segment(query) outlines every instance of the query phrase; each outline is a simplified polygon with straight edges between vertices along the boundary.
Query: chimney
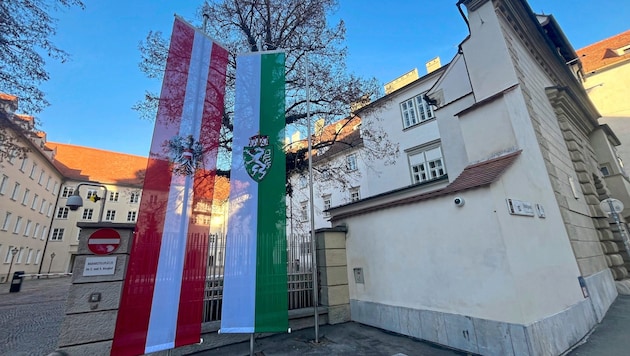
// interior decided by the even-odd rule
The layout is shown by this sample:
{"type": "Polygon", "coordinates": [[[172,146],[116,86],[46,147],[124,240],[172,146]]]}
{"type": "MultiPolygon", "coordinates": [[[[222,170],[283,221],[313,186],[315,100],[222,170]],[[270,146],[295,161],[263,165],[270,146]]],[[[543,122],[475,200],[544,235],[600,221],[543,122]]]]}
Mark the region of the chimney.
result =
{"type": "Polygon", "coordinates": [[[427,74],[432,72],[440,68],[441,66],[440,58],[439,56],[432,59],[426,63],[427,74]]]}

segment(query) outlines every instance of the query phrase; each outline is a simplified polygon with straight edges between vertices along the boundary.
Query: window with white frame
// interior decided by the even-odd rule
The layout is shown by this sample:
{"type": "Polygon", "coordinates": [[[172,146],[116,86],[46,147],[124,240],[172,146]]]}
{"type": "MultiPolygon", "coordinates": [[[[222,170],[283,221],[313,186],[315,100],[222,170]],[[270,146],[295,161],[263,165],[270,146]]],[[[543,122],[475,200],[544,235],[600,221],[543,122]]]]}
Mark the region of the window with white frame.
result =
{"type": "Polygon", "coordinates": [[[327,195],[323,196],[323,216],[325,217],[329,217],[330,215],[330,214],[327,210],[331,208],[331,195],[327,195]]]}
{"type": "Polygon", "coordinates": [[[129,211],[127,217],[127,221],[130,222],[134,222],[136,221],[137,213],[136,211],[129,211]]]}
{"type": "Polygon", "coordinates": [[[55,181],[54,184],[53,190],[52,193],[54,196],[57,195],[57,191],[59,186],[59,182],[55,181]]]}
{"type": "Polygon", "coordinates": [[[23,236],[28,237],[30,235],[30,231],[32,226],[32,222],[31,220],[27,220],[27,223],[26,223],[23,236]]]}
{"type": "Polygon", "coordinates": [[[110,192],[109,195],[109,201],[114,202],[118,202],[119,200],[119,192],[110,192]]]}
{"type": "Polygon", "coordinates": [[[60,241],[64,238],[63,237],[65,230],[64,228],[54,228],[50,240],[55,241],[60,241]]]}
{"type": "Polygon", "coordinates": [[[37,166],[38,165],[34,162],[29,175],[29,178],[34,179],[35,174],[37,166]]]}
{"type": "Polygon", "coordinates": [[[93,196],[98,196],[96,190],[88,190],[86,198],[89,199],[93,196]]]}
{"type": "Polygon", "coordinates": [[[38,235],[40,231],[40,227],[41,227],[39,223],[36,223],[35,226],[32,237],[35,238],[37,238],[37,234],[38,235]]]}
{"type": "Polygon", "coordinates": [[[12,200],[16,201],[19,194],[20,188],[20,184],[16,182],[14,186],[13,191],[11,197],[12,200]]]}
{"type": "Polygon", "coordinates": [[[412,183],[419,183],[429,181],[443,176],[447,173],[443,163],[443,159],[440,146],[432,147],[432,148],[416,150],[409,153],[409,161],[412,178],[412,183]]]}
{"type": "Polygon", "coordinates": [[[308,201],[304,201],[300,203],[299,217],[300,221],[307,221],[308,219],[308,201]]]}
{"type": "Polygon", "coordinates": [[[84,208],[83,210],[82,219],[85,220],[91,220],[93,216],[93,213],[94,209],[92,208],[84,208]]]}
{"type": "Polygon", "coordinates": [[[105,220],[108,221],[113,221],[115,219],[116,211],[114,210],[107,210],[105,220]]]}
{"type": "Polygon", "coordinates": [[[16,220],[16,223],[14,227],[13,232],[14,234],[18,234],[19,230],[20,230],[23,218],[20,216],[18,216],[16,220]]]}
{"type": "Polygon", "coordinates": [[[139,192],[132,192],[130,196],[130,203],[138,203],[140,194],[139,192]]]}
{"type": "Polygon", "coordinates": [[[38,265],[40,263],[41,259],[41,250],[37,250],[35,259],[35,263],[33,264],[38,265]]]}
{"type": "Polygon", "coordinates": [[[28,162],[28,158],[26,157],[24,157],[21,163],[21,165],[19,169],[21,172],[25,172],[25,169],[28,162]]]}
{"type": "Polygon", "coordinates": [[[33,256],[33,249],[29,249],[28,252],[27,257],[26,264],[31,264],[33,256]]]}
{"type": "Polygon", "coordinates": [[[7,231],[9,227],[11,221],[12,213],[10,212],[6,212],[5,215],[2,227],[2,230],[7,231]]]}
{"type": "Polygon", "coordinates": [[[7,251],[5,256],[5,260],[4,263],[10,263],[13,257],[12,250],[17,247],[11,246],[10,245],[7,251]]]}
{"type": "Polygon", "coordinates": [[[39,198],[37,194],[34,194],[33,200],[31,205],[31,209],[34,210],[36,209],[37,201],[38,203],[38,198],[39,198]]]}
{"type": "Polygon", "coordinates": [[[74,192],[74,187],[64,187],[62,194],[62,197],[66,198],[71,196],[74,192]]]}
{"type": "Polygon", "coordinates": [[[349,193],[350,201],[353,202],[360,200],[360,187],[353,187],[349,189],[349,193]]]}
{"type": "Polygon", "coordinates": [[[403,121],[403,128],[407,128],[415,125],[424,121],[434,118],[434,114],[433,109],[424,99],[424,94],[422,94],[414,97],[405,101],[400,104],[402,117],[403,121]]]}
{"type": "Polygon", "coordinates": [[[357,169],[357,156],[354,152],[353,154],[347,155],[346,158],[346,166],[348,171],[353,171],[357,169]]]}
{"type": "Polygon", "coordinates": [[[50,190],[50,186],[52,181],[52,178],[49,174],[46,184],[45,188],[48,192],[50,190]]]}
{"type": "Polygon", "coordinates": [[[17,257],[16,265],[17,264],[21,264],[24,256],[24,251],[26,250],[22,247],[20,247],[17,257]]]}
{"type": "Polygon", "coordinates": [[[45,212],[46,208],[46,203],[47,203],[45,199],[43,199],[41,204],[39,212],[42,214],[45,212]]]}
{"type": "Polygon", "coordinates": [[[43,180],[45,175],[45,170],[42,168],[40,172],[40,175],[38,180],[38,184],[41,185],[42,185],[43,180]]]}
{"type": "Polygon", "coordinates": [[[47,236],[48,228],[47,226],[44,226],[42,230],[41,237],[40,235],[40,240],[45,240],[47,236]]]}
{"type": "Polygon", "coordinates": [[[59,207],[57,213],[56,218],[63,219],[67,219],[69,211],[69,208],[67,207],[59,207]]]}
{"type": "Polygon", "coordinates": [[[46,215],[48,217],[50,217],[52,215],[53,209],[53,205],[52,203],[48,205],[48,209],[46,215]]]}
{"type": "Polygon", "coordinates": [[[0,182],[0,195],[4,195],[6,191],[6,189],[8,182],[9,177],[8,176],[3,174],[2,176],[2,180],[0,182]]]}
{"type": "Polygon", "coordinates": [[[30,194],[30,190],[29,189],[25,189],[24,194],[22,200],[22,205],[26,206],[27,205],[27,201],[30,194]]]}
{"type": "Polygon", "coordinates": [[[298,179],[298,187],[302,189],[307,187],[308,181],[308,180],[305,176],[301,175],[300,175],[298,179]]]}

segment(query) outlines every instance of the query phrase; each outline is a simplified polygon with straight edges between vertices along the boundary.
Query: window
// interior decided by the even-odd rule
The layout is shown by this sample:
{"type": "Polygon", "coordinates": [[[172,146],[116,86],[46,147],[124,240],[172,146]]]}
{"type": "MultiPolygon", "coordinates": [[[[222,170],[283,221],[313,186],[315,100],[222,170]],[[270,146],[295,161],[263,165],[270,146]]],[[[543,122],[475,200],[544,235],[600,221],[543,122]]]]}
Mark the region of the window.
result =
{"type": "Polygon", "coordinates": [[[57,195],[57,191],[59,186],[59,182],[55,181],[53,189],[53,195],[57,195]]]}
{"type": "Polygon", "coordinates": [[[357,155],[355,154],[351,154],[347,156],[346,157],[346,166],[348,171],[353,171],[357,169],[357,155]]]}
{"type": "Polygon", "coordinates": [[[46,226],[44,226],[42,230],[41,237],[40,235],[40,240],[42,240],[42,241],[46,239],[47,235],[48,227],[46,226]]]}
{"type": "Polygon", "coordinates": [[[40,263],[41,259],[41,250],[37,250],[35,259],[35,263],[34,264],[36,265],[40,263]]]}
{"type": "Polygon", "coordinates": [[[91,220],[93,215],[93,209],[91,208],[84,208],[83,211],[82,219],[85,220],[91,220]]]}
{"type": "Polygon", "coordinates": [[[34,194],[33,200],[31,205],[31,209],[34,210],[36,209],[36,207],[38,200],[38,195],[36,194],[34,194]]]}
{"type": "Polygon", "coordinates": [[[26,158],[23,158],[21,165],[19,169],[21,172],[25,172],[25,169],[28,162],[28,158],[24,157],[26,158]]]}
{"type": "Polygon", "coordinates": [[[60,241],[63,239],[63,235],[65,231],[65,229],[63,228],[57,228],[53,229],[53,232],[51,236],[51,240],[54,241],[60,241]]]}
{"type": "Polygon", "coordinates": [[[43,199],[41,204],[39,212],[42,214],[45,212],[46,208],[46,201],[47,200],[43,199]]]}
{"type": "Polygon", "coordinates": [[[2,179],[0,182],[0,195],[4,195],[6,190],[6,188],[8,181],[8,176],[4,175],[2,175],[2,179]]]}
{"type": "Polygon", "coordinates": [[[11,197],[11,199],[15,201],[16,200],[18,195],[19,195],[20,188],[20,184],[16,182],[14,186],[13,191],[11,197]]]}
{"type": "Polygon", "coordinates": [[[59,207],[58,210],[56,217],[56,218],[63,219],[67,219],[69,211],[69,208],[67,207],[59,207]]]}
{"type": "Polygon", "coordinates": [[[360,188],[358,187],[352,187],[354,188],[350,188],[349,192],[350,196],[350,201],[353,202],[360,200],[360,188]]]}
{"type": "Polygon", "coordinates": [[[24,252],[26,250],[22,247],[20,247],[17,258],[16,264],[21,264],[24,256],[24,252]]]}
{"type": "Polygon", "coordinates": [[[30,172],[29,177],[29,178],[34,179],[35,173],[37,166],[36,162],[35,164],[34,162],[30,172]]]}
{"type": "Polygon", "coordinates": [[[89,199],[93,196],[98,196],[96,190],[89,190],[87,193],[87,199],[89,199]]]}
{"type": "Polygon", "coordinates": [[[137,213],[136,211],[129,211],[127,217],[127,221],[130,222],[134,222],[136,221],[137,213]]]}
{"type": "Polygon", "coordinates": [[[138,203],[140,194],[139,192],[132,192],[130,198],[130,203],[138,203]]]}
{"type": "Polygon", "coordinates": [[[32,226],[32,221],[28,219],[25,227],[23,236],[28,237],[30,235],[30,231],[32,226]]]}
{"type": "Polygon", "coordinates": [[[37,238],[37,234],[38,235],[40,231],[39,232],[40,228],[40,224],[38,223],[36,223],[35,226],[32,237],[35,238],[37,238]]]}
{"type": "Polygon", "coordinates": [[[38,180],[38,184],[41,185],[42,185],[43,179],[45,175],[45,172],[43,168],[42,167],[40,174],[40,176],[38,180]]]}
{"type": "Polygon", "coordinates": [[[27,201],[30,193],[30,191],[29,189],[25,189],[22,201],[22,205],[26,206],[27,205],[27,201]]]}
{"type": "Polygon", "coordinates": [[[609,167],[605,166],[601,166],[600,169],[601,172],[603,176],[608,176],[610,175],[610,171],[609,167]]]}
{"type": "Polygon", "coordinates": [[[13,257],[12,250],[17,247],[11,246],[9,246],[9,247],[6,254],[4,263],[10,263],[13,257]]]}
{"type": "Polygon", "coordinates": [[[33,250],[31,249],[29,249],[28,252],[26,264],[31,264],[33,255],[33,250]]]}
{"type": "Polygon", "coordinates": [[[405,101],[401,103],[401,110],[403,122],[403,128],[407,128],[415,125],[421,122],[434,118],[434,113],[432,107],[424,99],[424,93],[415,97],[405,101]]]}
{"type": "Polygon", "coordinates": [[[114,210],[107,210],[106,215],[105,221],[113,221],[115,218],[116,211],[114,210]]]}
{"type": "Polygon", "coordinates": [[[303,189],[307,187],[308,180],[307,179],[305,176],[299,176],[298,181],[298,187],[303,189]]]}
{"type": "Polygon", "coordinates": [[[329,217],[330,215],[330,214],[327,210],[331,208],[331,195],[325,195],[327,196],[323,196],[323,216],[325,217],[329,217]]]}
{"type": "Polygon", "coordinates": [[[64,187],[62,194],[62,197],[66,198],[70,196],[74,193],[74,188],[72,187],[64,187]]]}
{"type": "Polygon", "coordinates": [[[8,156],[8,162],[13,165],[18,154],[17,153],[15,149],[11,151],[8,156]]]}
{"type": "Polygon", "coordinates": [[[444,176],[446,172],[443,162],[441,150],[439,146],[434,148],[419,152],[415,152],[409,155],[409,159],[412,178],[412,183],[419,183],[432,180],[444,176]]]}
{"type": "Polygon", "coordinates": [[[21,227],[22,219],[24,219],[20,216],[18,216],[16,220],[16,223],[14,227],[13,232],[15,234],[17,234],[21,227]]]}
{"type": "Polygon", "coordinates": [[[48,210],[46,214],[47,217],[50,217],[52,215],[53,209],[53,204],[49,204],[48,206],[48,210]]]}
{"type": "Polygon", "coordinates": [[[6,212],[5,215],[4,221],[2,226],[2,230],[7,231],[9,227],[11,221],[12,213],[10,212],[6,212]]]}
{"type": "Polygon", "coordinates": [[[45,189],[48,191],[50,190],[50,186],[52,181],[52,177],[49,175],[47,180],[45,189]]]}
{"type": "Polygon", "coordinates": [[[308,219],[308,201],[304,201],[300,203],[300,208],[298,217],[300,221],[307,221],[308,219]]]}
{"type": "Polygon", "coordinates": [[[119,199],[119,192],[110,192],[109,197],[109,201],[113,202],[117,202],[119,199]]]}

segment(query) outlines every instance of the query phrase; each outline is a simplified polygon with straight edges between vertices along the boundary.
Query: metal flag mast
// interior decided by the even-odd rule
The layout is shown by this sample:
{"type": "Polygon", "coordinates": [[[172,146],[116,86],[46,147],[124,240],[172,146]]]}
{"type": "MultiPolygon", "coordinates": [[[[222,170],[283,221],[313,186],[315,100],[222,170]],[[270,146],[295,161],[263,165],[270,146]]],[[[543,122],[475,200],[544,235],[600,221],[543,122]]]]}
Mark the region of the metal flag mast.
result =
{"type": "Polygon", "coordinates": [[[307,120],[308,152],[308,167],[309,189],[310,230],[311,240],[311,260],[312,268],[313,290],[314,312],[315,343],[319,343],[318,291],[318,284],[317,261],[314,221],[313,182],[312,149],[311,119],[310,116],[310,98],[309,65],[308,52],[305,56],[306,66],[305,72],[306,98],[307,120]]]}

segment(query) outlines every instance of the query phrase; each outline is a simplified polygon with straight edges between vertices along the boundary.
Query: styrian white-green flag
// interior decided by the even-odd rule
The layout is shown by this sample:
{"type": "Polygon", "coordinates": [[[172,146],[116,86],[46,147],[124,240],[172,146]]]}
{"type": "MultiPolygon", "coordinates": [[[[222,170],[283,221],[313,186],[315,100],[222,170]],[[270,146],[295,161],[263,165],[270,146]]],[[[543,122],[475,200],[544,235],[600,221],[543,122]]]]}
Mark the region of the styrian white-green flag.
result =
{"type": "Polygon", "coordinates": [[[285,192],[286,173],[285,154],[283,149],[285,122],[285,53],[280,51],[252,53],[238,56],[236,62],[236,89],[230,185],[230,208],[226,244],[223,301],[220,333],[284,332],[288,330],[287,277],[286,252],[286,215],[285,192]]]}

